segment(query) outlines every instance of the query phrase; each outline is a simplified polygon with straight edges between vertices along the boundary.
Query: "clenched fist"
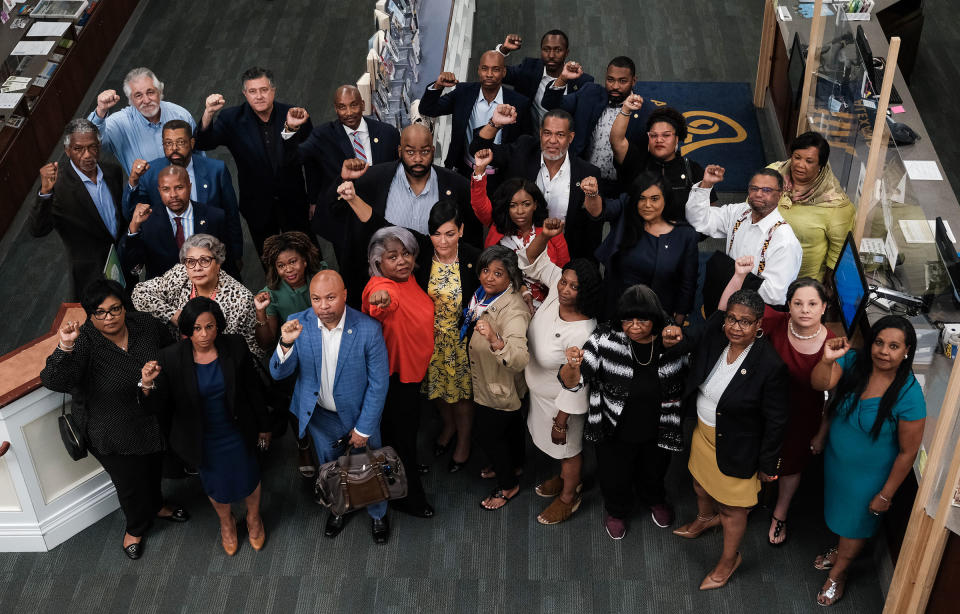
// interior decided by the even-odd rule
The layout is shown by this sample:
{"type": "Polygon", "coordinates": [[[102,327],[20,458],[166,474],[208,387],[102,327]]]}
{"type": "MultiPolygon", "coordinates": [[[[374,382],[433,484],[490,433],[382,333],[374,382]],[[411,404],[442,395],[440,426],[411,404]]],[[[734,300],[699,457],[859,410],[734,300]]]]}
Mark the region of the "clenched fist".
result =
{"type": "Polygon", "coordinates": [[[379,290],[374,292],[369,296],[368,301],[370,305],[385,309],[391,304],[391,295],[385,290],[379,290]]]}
{"type": "Polygon", "coordinates": [[[572,368],[578,371],[583,358],[583,350],[575,346],[565,349],[565,356],[567,360],[567,364],[572,368]]]}
{"type": "MultiPolygon", "coordinates": [[[[564,83],[578,79],[583,75],[583,70],[581,65],[574,61],[569,61],[564,64],[559,80],[563,80],[564,83]]],[[[561,84],[555,84],[558,86],[561,84]]]]}
{"type": "Polygon", "coordinates": [[[442,89],[448,87],[454,87],[459,83],[453,72],[441,72],[436,81],[435,80],[435,85],[437,89],[442,89]]]}
{"type": "Polygon", "coordinates": [[[522,47],[522,39],[520,35],[516,34],[508,34],[501,46],[501,48],[506,54],[517,50],[522,47]]]}
{"type": "Polygon", "coordinates": [[[302,326],[298,319],[286,321],[281,328],[281,341],[286,344],[291,344],[298,338],[302,331],[302,326]]]}
{"type": "Polygon", "coordinates": [[[348,158],[342,163],[341,174],[341,179],[345,181],[353,181],[363,176],[368,167],[367,163],[357,158],[348,158]]]}
{"type": "Polygon", "coordinates": [[[102,118],[106,116],[108,110],[114,106],[120,101],[120,97],[115,90],[109,89],[100,93],[97,98],[96,114],[102,118]]]}
{"type": "Polygon", "coordinates": [[[722,182],[724,177],[725,169],[719,165],[709,164],[704,170],[704,175],[700,185],[700,187],[707,189],[712,187],[716,184],[722,182]]]}
{"type": "Polygon", "coordinates": [[[665,347],[672,347],[681,341],[683,337],[682,330],[680,326],[671,325],[664,328],[661,333],[661,338],[665,347]]]}
{"type": "Polygon", "coordinates": [[[499,104],[495,110],[491,118],[491,121],[497,129],[516,123],[518,116],[516,108],[508,104],[499,104]]]}
{"type": "Polygon", "coordinates": [[[142,225],[150,216],[152,212],[152,209],[150,205],[146,203],[138,203],[135,208],[128,229],[131,234],[136,234],[140,229],[142,225]]]}
{"type": "Polygon", "coordinates": [[[152,387],[152,384],[160,373],[161,368],[158,362],[154,360],[146,362],[142,368],[141,375],[141,380],[144,388],[152,387]]]}
{"type": "Polygon", "coordinates": [[[309,119],[309,115],[305,108],[299,107],[294,107],[289,109],[286,116],[286,127],[291,131],[295,132],[309,119]]]}
{"type": "Polygon", "coordinates": [[[557,218],[547,218],[543,223],[541,232],[542,232],[544,236],[550,239],[562,233],[564,229],[564,221],[557,218]]]}
{"type": "Polygon", "coordinates": [[[493,161],[493,154],[490,148],[478,150],[474,156],[475,167],[474,165],[474,174],[479,175],[483,173],[488,165],[493,161]]]}
{"type": "Polygon", "coordinates": [[[594,197],[599,195],[599,186],[598,181],[594,176],[589,176],[581,180],[580,185],[581,189],[587,197],[594,197]]]}
{"type": "Polygon", "coordinates": [[[41,180],[41,185],[40,194],[48,194],[52,192],[56,183],[58,176],[58,162],[52,162],[42,166],[39,172],[41,180]]]}
{"type": "Polygon", "coordinates": [[[632,93],[623,101],[622,109],[631,112],[640,110],[644,102],[644,98],[638,94],[632,93]]]}
{"type": "Polygon", "coordinates": [[[220,94],[216,93],[208,96],[205,100],[205,111],[213,113],[217,112],[225,106],[225,98],[220,94]]]}
{"type": "Polygon", "coordinates": [[[338,186],[337,190],[338,196],[349,203],[356,197],[354,185],[352,181],[347,181],[342,183],[338,186]]]}
{"type": "Polygon", "coordinates": [[[129,183],[131,187],[136,187],[140,178],[143,174],[149,170],[150,166],[146,160],[138,158],[132,163],[129,178],[129,183]]]}
{"type": "Polygon", "coordinates": [[[254,306],[257,312],[264,312],[271,303],[271,298],[269,292],[264,291],[257,294],[254,298],[254,306]]]}
{"type": "Polygon", "coordinates": [[[79,334],[79,330],[81,323],[77,321],[65,321],[58,331],[60,343],[65,347],[71,347],[75,342],[79,334]]]}

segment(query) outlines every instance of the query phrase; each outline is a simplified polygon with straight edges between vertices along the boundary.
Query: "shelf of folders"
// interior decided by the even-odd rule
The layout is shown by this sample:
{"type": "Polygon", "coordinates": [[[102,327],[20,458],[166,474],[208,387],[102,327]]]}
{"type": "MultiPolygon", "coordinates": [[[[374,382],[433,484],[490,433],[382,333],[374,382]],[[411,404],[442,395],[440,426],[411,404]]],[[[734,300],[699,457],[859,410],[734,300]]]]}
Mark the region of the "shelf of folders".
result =
{"type": "Polygon", "coordinates": [[[413,85],[419,82],[421,77],[419,68],[421,59],[420,36],[418,13],[421,0],[379,0],[374,11],[377,30],[369,40],[365,72],[356,83],[365,104],[366,112],[374,114],[377,118],[400,129],[410,123],[410,113],[413,100],[413,85]]]}

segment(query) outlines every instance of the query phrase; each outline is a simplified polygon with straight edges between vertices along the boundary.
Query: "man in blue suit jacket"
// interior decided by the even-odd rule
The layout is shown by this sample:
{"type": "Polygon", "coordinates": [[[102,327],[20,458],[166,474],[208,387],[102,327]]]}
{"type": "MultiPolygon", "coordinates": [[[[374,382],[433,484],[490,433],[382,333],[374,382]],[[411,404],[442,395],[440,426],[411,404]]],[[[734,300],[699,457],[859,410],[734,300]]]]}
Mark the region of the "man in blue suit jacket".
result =
{"type": "MultiPolygon", "coordinates": [[[[312,308],[292,315],[282,327],[278,349],[271,357],[269,366],[272,377],[278,381],[298,373],[290,410],[298,419],[300,438],[309,430],[321,464],[335,459],[345,452],[334,445],[347,436],[354,447],[381,448],[379,425],[389,382],[388,356],[380,325],[376,320],[346,306],[346,290],[340,275],[329,269],[316,274],[310,284],[312,308]]],[[[372,521],[373,536],[376,543],[387,543],[389,532],[386,501],[366,507],[372,521]]],[[[334,538],[343,528],[347,518],[331,514],[326,524],[325,535],[334,538]]]]}
{"type": "Polygon", "coordinates": [[[180,262],[180,248],[182,242],[194,234],[209,234],[224,242],[227,247],[227,257],[223,266],[227,273],[236,276],[234,263],[239,259],[226,240],[227,228],[224,211],[190,200],[190,179],[184,167],[171,165],[158,172],[157,188],[162,200],[158,208],[146,203],[139,203],[134,211],[126,233],[121,237],[119,245],[120,258],[126,272],[131,272],[135,267],[144,265],[147,279],[160,276],[180,262]]]}
{"type": "MultiPolygon", "coordinates": [[[[165,156],[151,161],[135,160],[124,190],[123,203],[123,214],[128,221],[132,219],[136,205],[140,203],[149,203],[151,208],[160,209],[164,204],[157,187],[157,180],[161,170],[170,165],[183,166],[188,172],[191,187],[190,200],[223,211],[227,228],[225,236],[216,235],[227,243],[232,254],[239,260],[243,255],[243,236],[237,199],[230,173],[223,161],[193,154],[195,142],[190,125],[183,120],[172,120],[164,124],[162,131],[162,145],[165,156]]],[[[239,270],[243,267],[237,261],[230,264],[239,270]]]]}
{"type": "Polygon", "coordinates": [[[468,152],[469,145],[477,131],[488,123],[498,104],[509,104],[517,110],[519,122],[504,129],[498,136],[498,143],[507,144],[514,142],[520,135],[532,133],[530,118],[530,100],[514,91],[502,88],[502,82],[506,73],[503,54],[495,51],[488,51],[481,56],[478,69],[479,82],[459,83],[454,73],[442,72],[434,83],[428,86],[420,101],[419,110],[423,115],[434,117],[452,114],[452,131],[444,167],[455,170],[467,178],[473,169],[473,161],[468,152]],[[444,87],[455,87],[452,92],[441,96],[444,87]]]}

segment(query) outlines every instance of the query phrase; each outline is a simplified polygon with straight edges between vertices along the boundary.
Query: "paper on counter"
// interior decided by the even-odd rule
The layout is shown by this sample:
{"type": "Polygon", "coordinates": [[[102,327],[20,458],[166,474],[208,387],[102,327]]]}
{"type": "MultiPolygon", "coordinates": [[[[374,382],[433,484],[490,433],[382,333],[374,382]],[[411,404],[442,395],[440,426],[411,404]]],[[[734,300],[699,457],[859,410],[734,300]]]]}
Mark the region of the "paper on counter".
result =
{"type": "MultiPolygon", "coordinates": [[[[907,243],[933,243],[935,240],[935,220],[899,220],[900,227],[907,243]]],[[[944,220],[944,225],[951,243],[956,241],[948,220],[944,220]]]]}
{"type": "Polygon", "coordinates": [[[62,36],[70,26],[72,22],[54,22],[36,21],[25,36],[29,37],[39,37],[62,36]]]}
{"type": "Polygon", "coordinates": [[[23,93],[0,93],[0,109],[14,109],[23,97],[23,93]]]}
{"type": "Polygon", "coordinates": [[[943,178],[935,161],[904,161],[904,165],[911,180],[942,180],[943,178]]]}
{"type": "Polygon", "coordinates": [[[862,254],[867,253],[884,254],[884,240],[877,238],[862,238],[860,243],[859,252],[862,254]]]}
{"type": "Polygon", "coordinates": [[[50,53],[57,41],[24,41],[19,42],[12,51],[10,55],[19,56],[31,56],[29,55],[45,56],[50,53]]]}

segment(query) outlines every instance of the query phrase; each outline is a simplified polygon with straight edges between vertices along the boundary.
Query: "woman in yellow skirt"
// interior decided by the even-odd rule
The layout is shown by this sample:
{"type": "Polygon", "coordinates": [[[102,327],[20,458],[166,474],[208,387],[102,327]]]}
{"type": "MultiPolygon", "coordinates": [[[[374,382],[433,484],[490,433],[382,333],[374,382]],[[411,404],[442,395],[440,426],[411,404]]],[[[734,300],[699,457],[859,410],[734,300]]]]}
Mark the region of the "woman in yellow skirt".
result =
{"type": "Polygon", "coordinates": [[[776,480],[780,462],[779,453],[789,416],[787,400],[788,376],[786,368],[774,348],[763,336],[760,324],[764,311],[764,302],[754,290],[739,290],[729,297],[726,311],[718,311],[709,318],[699,335],[688,334],[684,341],[695,349],[685,395],[688,406],[695,404],[698,419],[690,450],[689,468],[697,498],[698,513],[696,519],[674,531],[680,537],[693,538],[718,525],[723,527],[724,544],[720,560],[699,586],[701,590],[719,588],[725,585],[742,560],[738,549],[746,528],[748,510],[756,505],[761,483],[776,480]]]}

